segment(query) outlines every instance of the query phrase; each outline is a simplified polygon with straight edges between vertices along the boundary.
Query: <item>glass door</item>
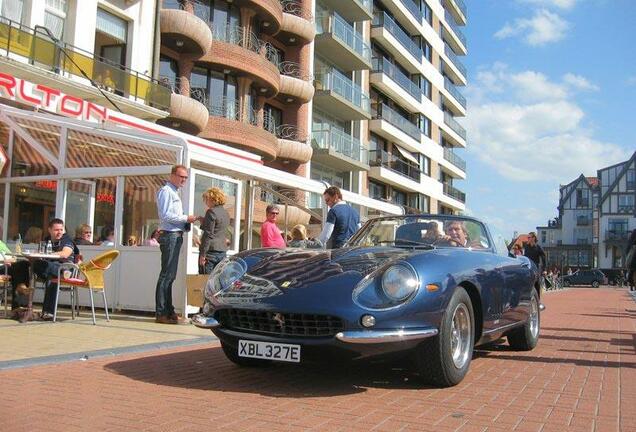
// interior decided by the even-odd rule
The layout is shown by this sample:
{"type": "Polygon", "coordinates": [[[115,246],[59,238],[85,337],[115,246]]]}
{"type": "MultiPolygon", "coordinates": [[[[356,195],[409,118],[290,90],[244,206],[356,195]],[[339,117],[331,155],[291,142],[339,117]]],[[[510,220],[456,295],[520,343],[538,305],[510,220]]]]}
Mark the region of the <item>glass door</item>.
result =
{"type": "MultiPolygon", "coordinates": [[[[94,226],[95,201],[96,189],[95,181],[84,180],[66,180],[66,195],[64,216],[67,232],[71,238],[75,238],[75,232],[78,227],[83,224],[88,224],[92,229],[94,226]]],[[[95,239],[91,239],[93,242],[95,239]]]]}

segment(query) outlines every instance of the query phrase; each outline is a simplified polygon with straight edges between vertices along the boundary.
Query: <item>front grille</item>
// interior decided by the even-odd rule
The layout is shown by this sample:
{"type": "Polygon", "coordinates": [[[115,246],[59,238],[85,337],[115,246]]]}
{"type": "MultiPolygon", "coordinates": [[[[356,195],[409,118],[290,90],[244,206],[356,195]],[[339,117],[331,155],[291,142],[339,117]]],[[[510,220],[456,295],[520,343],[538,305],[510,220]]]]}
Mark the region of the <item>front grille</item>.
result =
{"type": "Polygon", "coordinates": [[[278,336],[311,337],[331,337],[343,330],[343,324],[341,319],[333,316],[325,315],[290,313],[281,313],[236,309],[224,309],[216,312],[215,317],[223,327],[234,330],[242,331],[248,331],[278,336]]]}

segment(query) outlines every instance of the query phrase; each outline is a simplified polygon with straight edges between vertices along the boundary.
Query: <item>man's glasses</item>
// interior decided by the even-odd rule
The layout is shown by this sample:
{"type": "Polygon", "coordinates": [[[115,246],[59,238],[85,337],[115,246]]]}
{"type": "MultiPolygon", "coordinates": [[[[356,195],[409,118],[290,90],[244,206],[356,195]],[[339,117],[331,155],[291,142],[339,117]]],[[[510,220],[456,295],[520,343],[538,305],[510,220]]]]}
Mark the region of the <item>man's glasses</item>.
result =
{"type": "Polygon", "coordinates": [[[268,214],[277,216],[279,213],[280,212],[271,212],[268,214]]]}

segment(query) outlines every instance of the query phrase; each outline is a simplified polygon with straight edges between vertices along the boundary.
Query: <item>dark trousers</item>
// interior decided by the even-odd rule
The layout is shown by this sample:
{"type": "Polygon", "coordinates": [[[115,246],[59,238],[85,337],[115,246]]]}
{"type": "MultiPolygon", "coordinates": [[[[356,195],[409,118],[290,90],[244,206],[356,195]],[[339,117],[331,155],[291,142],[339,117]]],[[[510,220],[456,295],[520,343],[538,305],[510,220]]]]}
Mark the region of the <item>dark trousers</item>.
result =
{"type": "Polygon", "coordinates": [[[199,266],[199,274],[210,274],[216,265],[226,257],[226,251],[209,251],[206,255],[206,261],[205,266],[199,266]]]}
{"type": "Polygon", "coordinates": [[[37,277],[47,280],[45,287],[45,293],[42,308],[42,313],[54,313],[55,304],[57,292],[57,284],[50,281],[51,278],[56,278],[58,275],[58,271],[61,263],[56,261],[38,260],[33,263],[33,270],[37,277]]]}
{"type": "Polygon", "coordinates": [[[174,314],[174,307],[172,301],[172,286],[176,276],[180,251],[183,241],[183,232],[164,232],[159,236],[159,241],[161,253],[161,269],[156,287],[156,316],[169,316],[174,314]]]}
{"type": "MultiPolygon", "coordinates": [[[[12,296],[11,310],[15,309],[19,307],[25,307],[28,303],[28,296],[18,295],[17,296],[16,289],[19,284],[24,284],[29,287],[29,261],[18,261],[7,266],[7,273],[11,276],[12,296]]],[[[0,268],[0,273],[4,273],[5,268],[3,264],[0,268]]]]}

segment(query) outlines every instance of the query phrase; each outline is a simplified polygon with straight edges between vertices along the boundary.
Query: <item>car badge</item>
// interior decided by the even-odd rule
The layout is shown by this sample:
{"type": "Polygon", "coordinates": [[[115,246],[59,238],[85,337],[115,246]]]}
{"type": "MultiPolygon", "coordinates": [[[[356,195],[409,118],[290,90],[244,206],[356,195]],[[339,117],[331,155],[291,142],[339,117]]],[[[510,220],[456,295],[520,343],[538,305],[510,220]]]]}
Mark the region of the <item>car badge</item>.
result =
{"type": "Polygon", "coordinates": [[[233,285],[234,288],[239,289],[242,287],[242,282],[239,280],[238,280],[234,282],[233,285]]]}
{"type": "Polygon", "coordinates": [[[275,313],[272,315],[272,319],[279,325],[279,327],[283,328],[285,324],[285,320],[282,314],[280,313],[275,313]]]}
{"type": "Polygon", "coordinates": [[[291,283],[291,281],[284,281],[281,285],[281,287],[285,288],[289,287],[289,286],[291,283]]]}

